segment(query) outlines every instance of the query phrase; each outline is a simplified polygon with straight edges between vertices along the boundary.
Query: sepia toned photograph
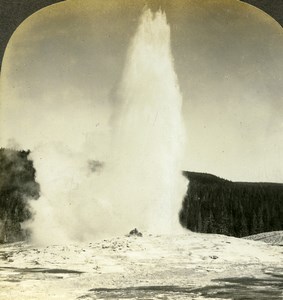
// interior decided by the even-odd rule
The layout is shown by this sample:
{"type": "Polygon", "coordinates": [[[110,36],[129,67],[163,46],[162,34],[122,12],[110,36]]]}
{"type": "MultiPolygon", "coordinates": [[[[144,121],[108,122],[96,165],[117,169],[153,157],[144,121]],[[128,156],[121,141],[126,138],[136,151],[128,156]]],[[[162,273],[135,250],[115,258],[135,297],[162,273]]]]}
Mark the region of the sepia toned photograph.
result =
{"type": "Polygon", "coordinates": [[[283,30],[283,1],[277,0],[0,0],[0,300],[158,299],[169,300],[278,300],[283,299],[283,30]]]}

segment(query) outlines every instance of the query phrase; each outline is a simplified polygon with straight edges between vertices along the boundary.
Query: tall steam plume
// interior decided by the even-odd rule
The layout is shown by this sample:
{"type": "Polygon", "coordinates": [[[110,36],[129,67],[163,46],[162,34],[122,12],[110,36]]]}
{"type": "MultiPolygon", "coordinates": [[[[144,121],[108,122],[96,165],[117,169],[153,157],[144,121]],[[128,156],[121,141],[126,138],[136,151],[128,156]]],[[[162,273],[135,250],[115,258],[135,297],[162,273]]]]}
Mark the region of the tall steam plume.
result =
{"type": "Polygon", "coordinates": [[[35,240],[43,242],[46,237],[46,232],[54,238],[52,242],[68,240],[88,239],[107,235],[124,234],[134,227],[152,232],[165,233],[175,232],[179,229],[178,215],[186,185],[181,174],[182,151],[184,147],[184,130],[181,111],[182,101],[170,47],[170,29],[164,12],[152,13],[148,8],[143,13],[137,30],[128,51],[124,72],[116,94],[116,104],[113,114],[112,131],[106,151],[101,163],[97,162],[92,164],[99,172],[87,172],[84,164],[85,156],[68,153],[62,148],[59,152],[57,147],[48,149],[47,153],[35,153],[34,158],[43,197],[34,203],[35,219],[31,225],[35,240]],[[42,166],[42,156],[46,161],[42,166]]]}

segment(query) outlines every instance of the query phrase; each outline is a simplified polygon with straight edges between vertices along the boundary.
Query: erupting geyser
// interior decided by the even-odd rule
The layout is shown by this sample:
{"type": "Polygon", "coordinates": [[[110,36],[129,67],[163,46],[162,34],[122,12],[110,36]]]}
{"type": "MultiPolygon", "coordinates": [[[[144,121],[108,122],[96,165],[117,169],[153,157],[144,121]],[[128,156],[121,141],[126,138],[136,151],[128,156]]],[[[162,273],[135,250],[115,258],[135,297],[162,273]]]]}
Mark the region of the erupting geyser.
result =
{"type": "Polygon", "coordinates": [[[113,158],[118,177],[117,182],[119,186],[119,203],[122,203],[122,207],[129,209],[133,214],[128,221],[134,225],[147,228],[151,231],[168,232],[179,227],[178,222],[178,212],[185,186],[181,176],[181,166],[180,161],[182,157],[184,133],[181,110],[182,100],[174,68],[170,45],[170,28],[166,20],[166,15],[160,11],[154,14],[150,10],[146,10],[143,14],[128,54],[127,61],[122,80],[118,93],[120,109],[117,113],[113,149],[114,149],[113,158]]]}
{"type": "MultiPolygon", "coordinates": [[[[184,145],[184,131],[181,108],[182,100],[174,68],[170,45],[170,28],[167,23],[165,13],[159,11],[153,14],[148,8],[143,13],[136,33],[129,48],[122,78],[117,90],[112,118],[112,130],[108,152],[103,159],[103,169],[96,173],[86,175],[82,172],[78,172],[83,164],[83,157],[69,156],[63,159],[57,153],[52,167],[51,184],[41,184],[43,197],[34,205],[36,213],[33,231],[37,240],[44,240],[42,226],[46,227],[49,233],[55,231],[52,236],[60,240],[64,237],[71,240],[95,238],[107,235],[124,234],[134,227],[152,232],[164,233],[175,232],[181,228],[178,221],[178,214],[186,187],[186,183],[181,174],[181,162],[184,145]],[[60,174],[61,170],[57,165],[57,161],[68,164],[62,169],[68,170],[68,165],[73,165],[66,176],[60,174]],[[58,170],[57,177],[52,174],[58,170]],[[44,225],[42,220],[48,218],[44,225]],[[72,174],[73,170],[77,175],[72,174]]],[[[46,169],[39,167],[38,179],[46,182],[46,169]]],[[[35,157],[36,167],[40,165],[40,160],[35,157]]],[[[54,157],[48,153],[46,159],[54,157]]]]}

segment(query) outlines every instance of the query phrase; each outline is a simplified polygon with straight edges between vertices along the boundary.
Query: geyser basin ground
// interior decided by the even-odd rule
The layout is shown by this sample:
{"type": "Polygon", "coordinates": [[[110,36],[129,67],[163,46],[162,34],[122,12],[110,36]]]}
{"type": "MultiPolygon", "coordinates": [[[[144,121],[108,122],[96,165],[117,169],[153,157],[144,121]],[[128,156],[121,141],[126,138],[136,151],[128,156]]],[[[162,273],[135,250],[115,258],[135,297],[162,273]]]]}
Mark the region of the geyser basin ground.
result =
{"type": "Polygon", "coordinates": [[[278,299],[282,296],[283,256],[281,247],[253,241],[217,235],[187,233],[175,236],[146,234],[142,237],[127,237],[123,236],[91,243],[60,246],[35,247],[26,243],[19,243],[1,246],[0,251],[1,256],[0,265],[0,299],[117,299],[232,299],[278,299]]]}

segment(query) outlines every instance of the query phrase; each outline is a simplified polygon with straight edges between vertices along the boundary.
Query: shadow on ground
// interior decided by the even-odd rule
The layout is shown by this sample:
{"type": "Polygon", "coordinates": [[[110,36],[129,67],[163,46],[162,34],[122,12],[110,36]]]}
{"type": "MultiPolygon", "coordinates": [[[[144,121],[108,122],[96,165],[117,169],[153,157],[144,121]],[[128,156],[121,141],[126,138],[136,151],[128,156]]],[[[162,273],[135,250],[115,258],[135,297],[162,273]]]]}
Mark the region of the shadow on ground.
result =
{"type": "Polygon", "coordinates": [[[55,269],[41,268],[25,268],[7,267],[0,267],[0,271],[10,270],[13,271],[20,273],[41,273],[60,274],[81,274],[84,272],[74,270],[64,269],[59,269],[53,268],[55,269]]]}
{"type": "Polygon", "coordinates": [[[83,296],[79,297],[79,299],[165,299],[186,299],[193,298],[197,296],[201,296],[205,298],[242,300],[277,300],[283,298],[283,282],[282,269],[280,270],[275,270],[274,274],[269,274],[269,276],[263,278],[243,277],[234,277],[212,280],[213,284],[209,286],[199,288],[195,288],[191,286],[186,287],[172,286],[144,286],[120,288],[95,288],[90,290],[89,293],[83,296]]]}

